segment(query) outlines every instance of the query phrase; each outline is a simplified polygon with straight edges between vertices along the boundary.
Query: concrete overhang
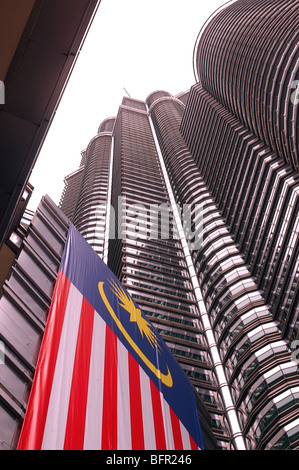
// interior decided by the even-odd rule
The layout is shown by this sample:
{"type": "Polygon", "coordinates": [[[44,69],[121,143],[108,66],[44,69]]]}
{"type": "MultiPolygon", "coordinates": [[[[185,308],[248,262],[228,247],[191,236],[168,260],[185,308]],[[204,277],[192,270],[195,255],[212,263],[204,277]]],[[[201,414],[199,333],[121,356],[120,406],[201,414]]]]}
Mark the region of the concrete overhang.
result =
{"type": "Polygon", "coordinates": [[[0,173],[0,248],[9,233],[16,209],[48,131],[65,88],[91,23],[101,0],[5,0],[0,3],[0,42],[1,46],[0,65],[0,79],[5,85],[5,103],[0,105],[0,140],[1,144],[0,155],[1,168],[0,173]]]}

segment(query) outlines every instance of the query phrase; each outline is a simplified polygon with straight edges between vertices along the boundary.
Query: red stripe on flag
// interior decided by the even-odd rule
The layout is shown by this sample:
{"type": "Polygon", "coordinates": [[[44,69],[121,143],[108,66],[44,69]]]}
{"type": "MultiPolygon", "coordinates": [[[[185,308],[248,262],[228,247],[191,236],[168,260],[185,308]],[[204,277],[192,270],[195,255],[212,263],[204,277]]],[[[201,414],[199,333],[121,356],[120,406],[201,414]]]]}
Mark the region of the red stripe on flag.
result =
{"type": "Polygon", "coordinates": [[[83,449],[87,401],[91,352],[94,316],[94,309],[83,296],[80,321],[78,333],[73,373],[68,413],[64,446],[64,450],[79,450],[83,449]]]}
{"type": "Polygon", "coordinates": [[[103,407],[102,430],[102,450],[117,450],[117,337],[110,328],[106,325],[105,356],[103,398],[103,407]]]}
{"type": "Polygon", "coordinates": [[[130,402],[131,424],[131,428],[132,450],[144,450],[144,433],[143,429],[142,406],[141,395],[140,382],[140,378],[139,365],[135,359],[129,353],[129,371],[130,393],[130,402]]]}
{"type": "Polygon", "coordinates": [[[165,436],[163,416],[160,396],[160,392],[152,381],[150,381],[153,412],[156,442],[156,450],[167,450],[166,444],[166,440],[165,436]]]}
{"type": "Polygon", "coordinates": [[[181,432],[180,423],[178,418],[171,408],[169,406],[171,419],[173,434],[175,450],[182,450],[184,449],[182,439],[181,432]]]}
{"type": "Polygon", "coordinates": [[[55,368],[66,307],[70,286],[70,282],[63,273],[59,271],[55,286],[51,305],[38,359],[35,374],[24,421],[17,448],[19,450],[40,450],[42,445],[44,430],[55,368]]]}
{"type": "Polygon", "coordinates": [[[195,442],[191,436],[192,435],[189,435],[191,447],[191,450],[198,450],[198,446],[195,442]]]}

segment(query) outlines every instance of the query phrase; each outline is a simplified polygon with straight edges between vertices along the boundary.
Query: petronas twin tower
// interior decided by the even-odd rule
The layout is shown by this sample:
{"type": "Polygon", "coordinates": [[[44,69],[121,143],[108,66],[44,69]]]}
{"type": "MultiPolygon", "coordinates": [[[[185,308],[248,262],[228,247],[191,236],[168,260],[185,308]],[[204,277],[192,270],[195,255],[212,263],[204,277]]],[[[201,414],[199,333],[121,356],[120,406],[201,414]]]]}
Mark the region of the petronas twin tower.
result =
{"type": "Polygon", "coordinates": [[[105,260],[154,324],[192,382],[198,395],[198,407],[204,423],[207,442],[215,438],[219,449],[291,449],[299,446],[299,373],[297,363],[299,312],[298,296],[299,244],[298,196],[299,192],[298,105],[295,94],[298,81],[298,1],[256,0],[239,0],[220,10],[208,24],[198,38],[194,56],[197,82],[188,92],[173,96],[165,91],[152,92],[144,102],[125,97],[116,116],[104,121],[84,152],[80,168],[65,179],[65,187],[60,206],[94,248],[105,260]],[[162,215],[154,220],[144,217],[140,225],[140,205],[148,212],[153,204],[170,207],[171,228],[167,238],[163,235],[162,215]],[[191,224],[178,219],[174,204],[178,207],[188,206],[191,224]],[[109,237],[111,209],[119,222],[113,237],[109,237]],[[191,238],[201,240],[194,250],[185,242],[191,238]]]}

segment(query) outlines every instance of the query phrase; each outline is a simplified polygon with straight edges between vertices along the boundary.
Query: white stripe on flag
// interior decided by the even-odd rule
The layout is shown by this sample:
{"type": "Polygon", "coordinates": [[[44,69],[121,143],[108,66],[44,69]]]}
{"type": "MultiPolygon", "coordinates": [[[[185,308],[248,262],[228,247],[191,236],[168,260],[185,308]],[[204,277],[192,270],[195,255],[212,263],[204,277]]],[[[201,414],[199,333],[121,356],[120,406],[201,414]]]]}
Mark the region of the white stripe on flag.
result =
{"type": "Polygon", "coordinates": [[[82,303],[82,294],[71,284],[66,307],[65,315],[57,357],[46,421],[42,445],[42,450],[62,450],[64,445],[65,432],[68,413],[68,409],[74,362],[79,324],[80,320],[82,303]]]}
{"type": "Polygon", "coordinates": [[[85,428],[84,443],[84,450],[101,450],[102,428],[103,396],[104,367],[105,357],[105,347],[106,323],[95,310],[91,355],[91,358],[89,380],[85,428]]]}
{"type": "Polygon", "coordinates": [[[188,432],[180,420],[181,437],[182,435],[183,449],[186,450],[191,450],[191,447],[190,436],[188,432]]]}
{"type": "Polygon", "coordinates": [[[172,422],[171,419],[169,406],[167,402],[165,400],[162,393],[160,391],[160,395],[162,410],[164,425],[166,444],[167,450],[173,450],[175,449],[174,442],[172,426],[172,422]]]}
{"type": "Polygon", "coordinates": [[[140,382],[141,390],[142,408],[143,420],[144,438],[145,450],[156,450],[156,443],[154,422],[153,415],[152,401],[151,397],[150,380],[148,376],[144,371],[142,367],[140,367],[140,382]]]}
{"type": "Polygon", "coordinates": [[[132,448],[131,429],[130,403],[129,380],[128,357],[128,351],[119,339],[117,341],[118,367],[117,388],[117,412],[118,420],[117,418],[118,427],[117,431],[118,441],[117,446],[119,450],[129,450],[132,448]]]}

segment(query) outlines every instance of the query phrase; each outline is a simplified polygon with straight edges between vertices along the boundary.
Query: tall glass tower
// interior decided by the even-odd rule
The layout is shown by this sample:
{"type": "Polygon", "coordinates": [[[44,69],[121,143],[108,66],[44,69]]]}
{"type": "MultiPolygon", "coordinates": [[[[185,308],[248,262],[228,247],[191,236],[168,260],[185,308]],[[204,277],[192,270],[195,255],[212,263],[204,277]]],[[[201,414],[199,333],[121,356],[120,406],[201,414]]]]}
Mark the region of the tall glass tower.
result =
{"type": "Polygon", "coordinates": [[[93,138],[84,153],[79,170],[66,178],[60,206],[96,251],[106,262],[149,318],[181,365],[197,391],[198,408],[208,446],[217,446],[225,448],[230,445],[230,438],[226,430],[224,409],[218,395],[218,385],[199,312],[189,269],[171,207],[170,197],[154,137],[146,102],[125,97],[115,118],[110,118],[110,135],[104,126],[106,121],[100,125],[98,134],[93,138]],[[109,137],[108,146],[99,144],[109,137]],[[85,201],[84,210],[79,206],[85,201]],[[73,211],[66,212],[71,206],[73,211]]]}
{"type": "Polygon", "coordinates": [[[215,333],[221,357],[238,411],[239,419],[250,446],[259,449],[285,449],[298,448],[299,427],[298,414],[299,371],[294,348],[298,350],[299,316],[299,233],[298,112],[298,44],[299,1],[255,0],[239,0],[216,14],[198,37],[194,53],[194,66],[198,83],[192,87],[180,127],[184,139],[193,157],[194,163],[225,226],[225,231],[207,242],[206,249],[194,253],[193,259],[215,333]]]}
{"type": "Polygon", "coordinates": [[[297,345],[299,320],[298,287],[299,252],[298,200],[299,190],[298,159],[298,98],[294,93],[298,80],[298,1],[256,0],[238,0],[215,14],[198,38],[194,58],[197,81],[190,91],[174,96],[162,90],[151,93],[144,102],[125,97],[116,117],[105,120],[83,154],[80,168],[66,178],[66,185],[60,206],[130,292],[157,328],[195,387],[198,395],[199,411],[206,421],[205,408],[211,421],[211,428],[219,448],[240,449],[293,449],[299,447],[299,373],[294,349],[297,345]]]}

